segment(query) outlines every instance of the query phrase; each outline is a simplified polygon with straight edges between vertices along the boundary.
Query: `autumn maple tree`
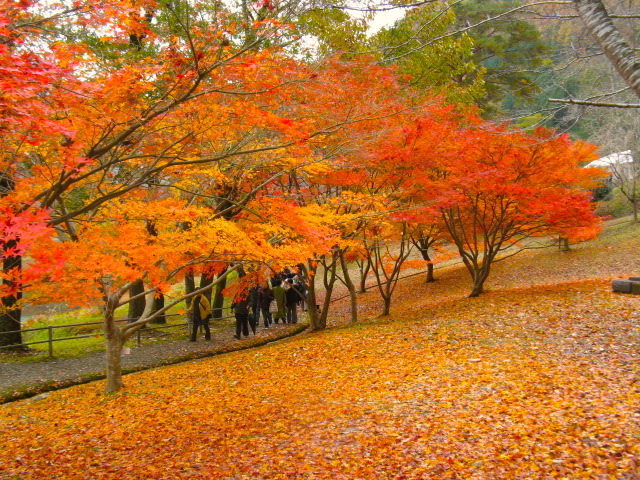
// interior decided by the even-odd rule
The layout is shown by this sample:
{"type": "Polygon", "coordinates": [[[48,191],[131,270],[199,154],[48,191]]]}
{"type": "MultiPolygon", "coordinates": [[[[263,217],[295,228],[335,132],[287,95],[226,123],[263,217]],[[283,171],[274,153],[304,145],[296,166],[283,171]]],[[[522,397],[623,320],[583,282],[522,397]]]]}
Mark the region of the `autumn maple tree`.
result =
{"type": "Polygon", "coordinates": [[[539,129],[530,134],[509,131],[502,127],[479,125],[465,130],[455,157],[444,163],[439,163],[433,166],[434,185],[437,193],[434,199],[448,233],[471,276],[473,284],[470,296],[475,297],[481,294],[494,262],[501,260],[527,247],[531,239],[559,235],[577,240],[592,238],[599,232],[600,219],[595,215],[589,191],[603,174],[599,169],[580,169],[580,163],[594,159],[594,147],[580,142],[572,142],[565,136],[554,136],[553,132],[539,129]]]}

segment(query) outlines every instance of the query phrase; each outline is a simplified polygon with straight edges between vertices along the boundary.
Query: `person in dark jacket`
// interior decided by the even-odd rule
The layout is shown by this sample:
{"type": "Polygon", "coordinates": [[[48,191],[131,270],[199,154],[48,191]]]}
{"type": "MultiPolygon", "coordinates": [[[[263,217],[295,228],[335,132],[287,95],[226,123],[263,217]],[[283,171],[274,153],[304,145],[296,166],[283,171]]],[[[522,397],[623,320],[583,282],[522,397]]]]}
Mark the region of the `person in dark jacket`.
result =
{"type": "Polygon", "coordinates": [[[254,317],[253,320],[255,326],[259,325],[260,313],[260,299],[259,288],[257,285],[249,289],[249,294],[250,304],[252,312],[250,315],[254,317]]]}
{"type": "Polygon", "coordinates": [[[289,286],[285,293],[286,299],[286,323],[298,323],[297,312],[297,306],[299,301],[303,299],[303,298],[299,291],[293,284],[293,279],[289,278],[291,279],[287,279],[289,286]]]}
{"type": "Polygon", "coordinates": [[[241,332],[245,337],[249,337],[249,327],[250,325],[255,336],[255,322],[249,318],[250,309],[249,304],[249,298],[240,298],[237,294],[231,306],[236,320],[236,334],[233,336],[237,339],[241,339],[241,332]]]}
{"type": "Polygon", "coordinates": [[[293,280],[293,285],[298,291],[302,299],[298,302],[300,307],[306,312],[307,308],[306,301],[308,289],[305,279],[302,275],[300,272],[293,280]]]}
{"type": "Polygon", "coordinates": [[[259,292],[259,300],[260,308],[263,318],[264,328],[266,329],[270,328],[272,321],[270,309],[270,306],[274,299],[273,291],[269,287],[268,283],[264,286],[260,287],[259,292]]]}
{"type": "Polygon", "coordinates": [[[194,297],[191,307],[193,314],[193,319],[192,330],[190,340],[192,342],[196,342],[198,328],[201,324],[205,330],[205,340],[211,340],[211,334],[209,325],[209,321],[211,318],[211,307],[209,302],[203,294],[199,294],[194,297]]]}

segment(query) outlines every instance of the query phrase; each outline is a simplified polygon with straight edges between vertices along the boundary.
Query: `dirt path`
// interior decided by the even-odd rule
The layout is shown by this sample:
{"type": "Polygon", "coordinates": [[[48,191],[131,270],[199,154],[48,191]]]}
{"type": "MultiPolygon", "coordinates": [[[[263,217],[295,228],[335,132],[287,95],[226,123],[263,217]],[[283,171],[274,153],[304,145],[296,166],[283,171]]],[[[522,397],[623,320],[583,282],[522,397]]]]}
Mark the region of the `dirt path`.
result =
{"type": "MultiPolygon", "coordinates": [[[[33,363],[0,363],[0,402],[29,397],[39,393],[94,380],[105,377],[105,352],[96,352],[86,356],[33,363]]],[[[122,359],[123,369],[128,372],[137,371],[179,362],[262,345],[299,333],[307,326],[303,324],[285,325],[280,324],[266,331],[260,326],[256,335],[242,340],[233,339],[234,327],[230,327],[214,334],[209,342],[200,338],[194,343],[185,340],[181,340],[159,344],[149,344],[131,348],[130,354],[124,355],[122,359]]]]}

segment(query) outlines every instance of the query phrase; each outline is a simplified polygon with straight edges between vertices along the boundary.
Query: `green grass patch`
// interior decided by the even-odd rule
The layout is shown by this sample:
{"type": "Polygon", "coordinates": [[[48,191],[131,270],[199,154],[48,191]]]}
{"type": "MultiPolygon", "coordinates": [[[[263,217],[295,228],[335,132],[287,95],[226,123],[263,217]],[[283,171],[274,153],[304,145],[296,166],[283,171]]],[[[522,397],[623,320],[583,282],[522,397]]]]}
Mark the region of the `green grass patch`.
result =
{"type": "MultiPolygon", "coordinates": [[[[98,351],[104,351],[104,342],[102,324],[102,311],[98,308],[85,308],[52,315],[34,315],[23,322],[23,330],[40,329],[35,331],[24,331],[23,336],[23,343],[43,342],[28,346],[29,350],[25,352],[0,351],[0,361],[11,362],[35,362],[49,360],[49,337],[53,338],[53,357],[58,358],[80,357],[98,351]]],[[[185,314],[186,306],[183,301],[171,307],[166,313],[167,323],[163,325],[150,324],[151,329],[143,329],[140,333],[141,343],[162,343],[186,338],[188,334],[185,324],[185,314]],[[176,328],[163,328],[173,324],[176,328]]],[[[165,300],[167,304],[184,294],[184,284],[175,284],[166,296],[165,300]]],[[[128,305],[126,304],[116,309],[116,318],[125,319],[128,314],[128,305]]],[[[222,330],[230,324],[226,319],[211,325],[213,333],[222,330]]],[[[138,344],[138,336],[134,335],[125,345],[134,346],[138,344]]],[[[229,306],[230,300],[225,298],[225,307],[229,306]]],[[[229,311],[224,311],[225,316],[229,311]]]]}
{"type": "MultiPolygon", "coordinates": [[[[24,352],[0,352],[0,360],[14,362],[32,362],[45,361],[49,359],[49,340],[50,334],[53,341],[53,356],[57,358],[67,358],[83,356],[98,351],[104,351],[104,341],[102,325],[102,313],[96,309],[80,309],[54,315],[35,315],[24,322],[23,342],[27,344],[34,342],[44,342],[28,346],[30,351],[24,352]],[[33,331],[29,329],[40,329],[33,331]]],[[[184,326],[185,317],[176,313],[185,308],[178,305],[168,311],[167,325],[156,325],[150,324],[151,329],[141,331],[140,335],[143,343],[170,341],[187,337],[187,332],[184,326]],[[164,328],[156,330],[152,327],[163,327],[174,324],[176,328],[164,328]]],[[[127,314],[127,305],[119,308],[116,312],[116,318],[125,318],[127,314]]],[[[137,345],[138,339],[136,335],[126,344],[130,346],[137,345]]]]}

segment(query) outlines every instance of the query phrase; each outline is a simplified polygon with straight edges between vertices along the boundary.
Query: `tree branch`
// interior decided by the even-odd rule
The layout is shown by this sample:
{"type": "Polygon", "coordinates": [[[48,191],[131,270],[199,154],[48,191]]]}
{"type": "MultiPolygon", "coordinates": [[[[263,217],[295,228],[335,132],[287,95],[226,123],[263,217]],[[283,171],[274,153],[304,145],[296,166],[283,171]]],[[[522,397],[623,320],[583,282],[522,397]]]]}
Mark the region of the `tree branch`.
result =
{"type": "Polygon", "coordinates": [[[619,108],[640,108],[640,104],[624,104],[616,103],[596,102],[583,100],[565,99],[549,99],[548,101],[551,103],[560,103],[582,105],[598,107],[619,108]]]}

